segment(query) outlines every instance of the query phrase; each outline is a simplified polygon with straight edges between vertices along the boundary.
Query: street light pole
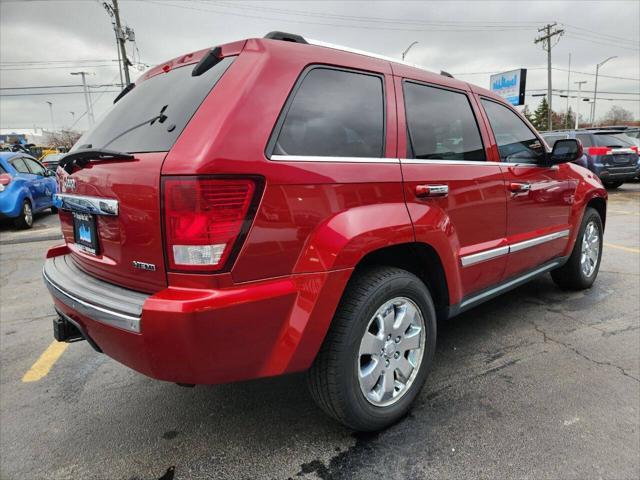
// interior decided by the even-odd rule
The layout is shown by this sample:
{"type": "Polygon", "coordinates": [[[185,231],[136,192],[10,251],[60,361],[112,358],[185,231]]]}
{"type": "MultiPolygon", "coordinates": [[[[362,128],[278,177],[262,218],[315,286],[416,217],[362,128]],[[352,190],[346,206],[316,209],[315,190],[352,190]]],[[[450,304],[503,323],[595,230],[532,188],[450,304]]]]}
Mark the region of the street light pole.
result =
{"type": "Polygon", "coordinates": [[[411,48],[415,45],[419,43],[418,41],[413,41],[402,53],[402,61],[404,61],[407,54],[411,48]]]}
{"type": "Polygon", "coordinates": [[[611,56],[603,61],[596,65],[595,84],[594,91],[594,95],[592,107],[591,124],[594,125],[596,120],[596,104],[597,96],[598,82],[598,78],[599,68],[607,62],[613,59],[618,57],[616,56],[611,56]]]}
{"type": "Polygon", "coordinates": [[[50,114],[51,130],[54,131],[55,131],[55,127],[53,111],[53,103],[50,101],[46,101],[46,102],[49,106],[50,114]]]}
{"type": "Polygon", "coordinates": [[[582,84],[588,83],[585,81],[580,81],[576,82],[573,82],[578,85],[577,102],[576,108],[575,129],[577,130],[579,127],[580,104],[581,100],[581,88],[582,84]]]}
{"type": "Polygon", "coordinates": [[[89,98],[89,94],[86,82],[86,76],[89,72],[80,71],[78,72],[71,72],[71,75],[81,75],[82,79],[84,96],[85,101],[86,111],[90,127],[92,127],[94,123],[94,119],[92,107],[89,98]]]}

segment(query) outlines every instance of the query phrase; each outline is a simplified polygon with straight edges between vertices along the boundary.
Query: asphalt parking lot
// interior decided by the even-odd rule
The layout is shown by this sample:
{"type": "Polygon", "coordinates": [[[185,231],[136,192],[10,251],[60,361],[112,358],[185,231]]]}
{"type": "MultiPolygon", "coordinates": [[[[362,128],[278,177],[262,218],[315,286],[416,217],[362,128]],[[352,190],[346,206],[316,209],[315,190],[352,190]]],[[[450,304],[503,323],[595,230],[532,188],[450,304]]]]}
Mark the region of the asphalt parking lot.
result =
{"type": "Polygon", "coordinates": [[[561,292],[547,275],[442,325],[433,372],[410,415],[391,429],[375,435],[355,435],[326,417],[312,402],[301,375],[220,386],[202,386],[190,389],[148,379],[93,351],[85,342],[51,347],[53,308],[40,276],[45,249],[55,243],[56,216],[40,217],[32,233],[16,232],[7,224],[0,225],[0,446],[0,477],[4,479],[233,479],[340,479],[487,478],[638,479],[640,472],[640,186],[637,182],[611,192],[602,266],[595,287],[585,292],[561,292]]]}

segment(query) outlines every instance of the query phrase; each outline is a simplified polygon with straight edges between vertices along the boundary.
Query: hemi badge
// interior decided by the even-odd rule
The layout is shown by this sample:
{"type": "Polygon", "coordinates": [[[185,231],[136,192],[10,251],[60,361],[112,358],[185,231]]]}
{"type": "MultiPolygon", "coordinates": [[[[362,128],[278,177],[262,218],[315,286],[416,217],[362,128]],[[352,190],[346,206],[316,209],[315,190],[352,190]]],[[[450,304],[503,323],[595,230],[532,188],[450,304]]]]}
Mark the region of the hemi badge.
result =
{"type": "Polygon", "coordinates": [[[147,271],[156,271],[156,267],[154,264],[136,261],[132,261],[132,263],[133,267],[147,271]]]}

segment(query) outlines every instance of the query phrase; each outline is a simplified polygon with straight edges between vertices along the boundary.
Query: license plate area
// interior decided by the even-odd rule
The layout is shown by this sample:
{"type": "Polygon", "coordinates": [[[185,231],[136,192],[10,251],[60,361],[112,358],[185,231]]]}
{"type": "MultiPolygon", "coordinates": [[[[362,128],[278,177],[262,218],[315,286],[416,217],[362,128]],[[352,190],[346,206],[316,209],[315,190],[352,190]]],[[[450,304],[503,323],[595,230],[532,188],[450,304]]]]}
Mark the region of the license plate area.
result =
{"type": "Polygon", "coordinates": [[[73,218],[74,241],[82,250],[94,255],[98,255],[98,241],[95,215],[84,213],[72,212],[73,218]]]}

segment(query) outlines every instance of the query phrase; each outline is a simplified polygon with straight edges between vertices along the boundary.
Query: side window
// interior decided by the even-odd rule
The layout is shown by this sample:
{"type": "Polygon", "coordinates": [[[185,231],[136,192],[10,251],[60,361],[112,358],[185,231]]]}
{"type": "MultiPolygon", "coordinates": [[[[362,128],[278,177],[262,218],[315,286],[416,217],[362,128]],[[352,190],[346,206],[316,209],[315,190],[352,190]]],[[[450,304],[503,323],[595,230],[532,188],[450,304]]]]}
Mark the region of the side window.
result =
{"type": "Polygon", "coordinates": [[[304,77],[290,104],[273,148],[273,154],[278,155],[366,157],[384,157],[384,96],[382,78],[375,75],[325,68],[313,68],[304,77]]]}
{"type": "Polygon", "coordinates": [[[19,173],[31,173],[28,168],[23,159],[22,158],[18,158],[10,162],[13,166],[18,172],[19,173]]]}
{"type": "Polygon", "coordinates": [[[469,100],[465,94],[405,81],[403,87],[410,148],[409,157],[420,159],[435,159],[485,161],[486,157],[480,134],[469,100]]]}
{"type": "Polygon", "coordinates": [[[37,162],[32,159],[25,158],[24,160],[26,163],[31,172],[32,173],[37,175],[44,176],[45,174],[45,169],[37,162]]]}
{"type": "Polygon", "coordinates": [[[1,163],[0,165],[0,174],[7,173],[7,172],[3,165],[1,163]]]}
{"type": "Polygon", "coordinates": [[[593,146],[593,143],[589,134],[576,134],[576,139],[580,140],[581,144],[582,142],[583,147],[589,147],[593,146]]]}
{"type": "Polygon", "coordinates": [[[482,103],[486,112],[497,142],[501,159],[506,162],[525,163],[536,163],[544,156],[545,152],[544,146],[541,143],[520,117],[508,108],[495,102],[482,99],[482,103]]]}

